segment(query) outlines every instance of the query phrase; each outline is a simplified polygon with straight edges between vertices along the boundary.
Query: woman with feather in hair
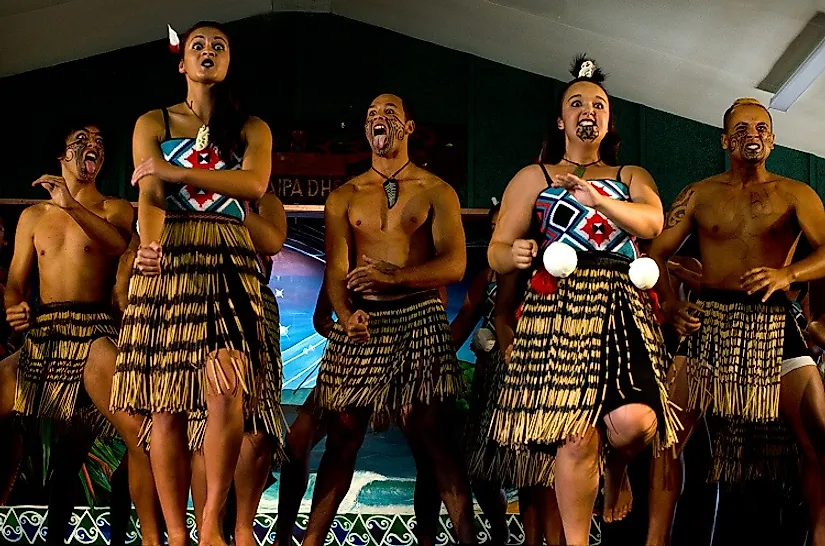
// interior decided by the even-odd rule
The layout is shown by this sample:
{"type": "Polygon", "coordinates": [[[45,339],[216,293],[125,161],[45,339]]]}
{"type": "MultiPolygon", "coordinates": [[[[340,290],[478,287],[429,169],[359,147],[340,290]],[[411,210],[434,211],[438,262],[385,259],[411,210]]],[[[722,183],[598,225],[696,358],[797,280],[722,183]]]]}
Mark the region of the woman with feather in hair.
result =
{"type": "Polygon", "coordinates": [[[221,528],[222,512],[237,465],[245,431],[263,431],[275,438],[281,438],[280,390],[268,365],[268,347],[257,255],[245,222],[250,202],[262,198],[270,178],[272,137],[267,123],[242,111],[232,94],[230,62],[231,40],[221,24],[201,21],[179,38],[170,28],[170,46],[178,55],[178,71],[185,76],[188,91],[184,103],[149,112],[137,120],[133,138],[133,153],[136,167],[131,181],[140,188],[138,211],[140,243],[119,339],[120,350],[112,393],[112,409],[143,414],[150,418],[144,430],[151,431],[150,458],[171,546],[188,544],[186,512],[190,486],[190,454],[203,449],[205,464],[206,496],[199,526],[199,544],[225,546],[221,528]],[[195,416],[207,414],[204,427],[195,416]]]}

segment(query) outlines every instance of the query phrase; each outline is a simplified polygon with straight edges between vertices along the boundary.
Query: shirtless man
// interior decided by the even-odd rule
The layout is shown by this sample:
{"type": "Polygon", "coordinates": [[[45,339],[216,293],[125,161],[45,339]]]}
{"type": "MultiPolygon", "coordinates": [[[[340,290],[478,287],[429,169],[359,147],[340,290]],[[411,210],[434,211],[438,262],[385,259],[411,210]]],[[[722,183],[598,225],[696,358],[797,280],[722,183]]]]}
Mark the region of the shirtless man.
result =
{"type": "Polygon", "coordinates": [[[415,126],[399,96],[382,94],[370,104],[364,130],[373,150],[372,169],[335,190],[325,203],[326,263],[325,281],[328,294],[338,320],[332,331],[316,382],[316,403],[327,412],[328,438],[316,481],[312,510],[303,545],[323,545],[334,516],[350,485],[358,452],[371,419],[374,425],[393,419],[401,425],[419,469],[428,465],[435,470],[439,493],[455,526],[460,544],[474,543],[473,512],[468,476],[449,431],[449,419],[444,418],[462,387],[462,380],[438,288],[461,280],[466,266],[466,251],[458,198],[451,186],[409,161],[407,145],[415,126]]]}
{"type": "MultiPolygon", "coordinates": [[[[654,240],[650,252],[662,272],[657,288],[663,303],[663,311],[679,333],[685,337],[672,367],[671,399],[679,408],[684,431],[680,432],[677,456],[702,413],[711,409],[715,415],[732,424],[769,423],[782,417],[792,429],[804,458],[804,488],[814,546],[825,546],[825,395],[819,375],[791,313],[784,291],[794,282],[808,282],[825,276],[825,210],[815,191],[808,185],[767,172],[765,162],[773,147],[772,119],[766,108],[753,99],[740,99],[725,113],[722,146],[730,155],[730,170],[686,187],[676,200],[661,235],[654,240]],[[700,242],[702,270],[701,291],[697,304],[678,300],[671,287],[665,263],[691,232],[696,232],[700,242]],[[800,230],[814,250],[807,258],[786,266],[786,259],[800,230]]],[[[668,452],[654,459],[651,487],[648,545],[669,545],[673,518],[682,483],[682,464],[668,452]]],[[[755,460],[762,446],[748,440],[739,460],[715,460],[715,469],[724,469],[721,481],[742,481],[750,469],[765,462],[755,460]]]]}
{"type": "Polygon", "coordinates": [[[137,444],[142,418],[121,413],[114,416],[109,410],[109,396],[117,351],[115,344],[117,330],[112,313],[112,292],[119,258],[127,248],[134,211],[126,200],[102,196],[94,183],[104,160],[103,138],[96,125],[74,124],[60,135],[63,139],[59,154],[61,176],[44,175],[33,183],[49,192],[50,200],[23,210],[18,224],[5,299],[7,319],[16,332],[27,331],[26,341],[19,355],[16,395],[13,411],[19,415],[54,420],[62,434],[52,458],[56,464],[51,483],[48,543],[63,544],[63,531],[68,523],[72,507],[59,499],[71,497],[66,492],[77,485],[77,473],[97,433],[111,423],[127,444],[129,456],[130,489],[139,515],[144,544],[161,544],[155,493],[147,455],[137,444]],[[29,282],[36,266],[39,277],[39,308],[34,313],[28,303],[29,282]]]}

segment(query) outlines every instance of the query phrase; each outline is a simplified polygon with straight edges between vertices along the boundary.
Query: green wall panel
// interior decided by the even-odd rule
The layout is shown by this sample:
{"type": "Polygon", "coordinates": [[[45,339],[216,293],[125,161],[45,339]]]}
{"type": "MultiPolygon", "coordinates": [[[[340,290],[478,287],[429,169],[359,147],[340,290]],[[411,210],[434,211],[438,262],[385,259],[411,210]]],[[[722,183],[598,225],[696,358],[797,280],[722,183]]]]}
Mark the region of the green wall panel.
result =
{"type": "MultiPolygon", "coordinates": [[[[360,132],[366,106],[376,94],[389,91],[402,95],[413,107],[420,123],[466,127],[467,142],[467,184],[458,190],[464,207],[488,207],[491,196],[500,196],[510,177],[536,157],[547,128],[550,110],[562,84],[553,80],[337,16],[322,14],[271,14],[231,23],[238,76],[250,109],[276,127],[291,127],[322,122],[341,126],[342,136],[360,132]]],[[[47,151],[55,124],[68,111],[90,112],[91,118],[104,121],[107,132],[107,164],[100,188],[106,193],[136,198],[136,190],[128,185],[131,169],[131,133],[136,119],[142,112],[181,101],[185,86],[162,40],[24,74],[0,79],[0,107],[7,129],[0,137],[0,144],[10,153],[0,190],[0,198],[45,197],[45,193],[30,185],[41,173],[55,171],[57,164],[47,151]]],[[[653,174],[666,205],[687,184],[724,170],[727,161],[719,143],[719,129],[616,98],[612,102],[616,124],[622,137],[620,160],[626,164],[641,164],[653,174]]],[[[777,146],[768,163],[778,173],[805,181],[825,196],[825,166],[822,159],[777,146]]]]}

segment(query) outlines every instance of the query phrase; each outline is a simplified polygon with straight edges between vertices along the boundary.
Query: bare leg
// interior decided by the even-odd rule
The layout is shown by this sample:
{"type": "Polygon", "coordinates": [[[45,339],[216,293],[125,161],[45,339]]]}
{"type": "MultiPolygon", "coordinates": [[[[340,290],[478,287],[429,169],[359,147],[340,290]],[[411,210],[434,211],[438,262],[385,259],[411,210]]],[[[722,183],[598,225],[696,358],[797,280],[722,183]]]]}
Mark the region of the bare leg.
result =
{"type": "Polygon", "coordinates": [[[566,546],[565,537],[555,490],[550,487],[537,488],[534,494],[537,499],[542,519],[542,527],[543,533],[547,546],[566,546]]]}
{"type": "MultiPolygon", "coordinates": [[[[539,487],[533,486],[518,489],[519,509],[524,531],[524,546],[543,546],[543,523],[541,520],[541,508],[538,501],[539,487]]],[[[548,546],[552,544],[548,539],[548,546]]]]}
{"type": "Polygon", "coordinates": [[[221,350],[206,363],[208,380],[207,395],[207,406],[208,414],[203,447],[205,462],[207,493],[202,519],[202,532],[199,536],[199,543],[203,545],[226,546],[222,531],[222,514],[238,461],[244,432],[243,399],[243,391],[235,374],[232,360],[244,360],[245,356],[238,353],[232,355],[226,350],[221,350]]]}
{"type": "Polygon", "coordinates": [[[657,431],[657,418],[655,412],[649,406],[641,404],[627,404],[616,409],[605,416],[606,433],[610,448],[606,458],[605,479],[605,502],[603,520],[608,523],[623,519],[629,511],[632,504],[632,495],[627,474],[627,464],[652,441],[657,431]]]}
{"type": "Polygon", "coordinates": [[[125,546],[130,520],[132,503],[129,492],[128,459],[128,450],[120,464],[112,475],[111,480],[110,525],[110,546],[125,546]]]}
{"type": "Polygon", "coordinates": [[[362,408],[345,412],[328,414],[328,433],[325,452],[318,468],[311,512],[304,541],[304,546],[319,546],[325,543],[326,537],[339,507],[349,489],[354,472],[357,455],[363,442],[369,421],[370,411],[362,408]]]}
{"type": "Polygon", "coordinates": [[[825,392],[818,370],[815,366],[806,366],[793,371],[782,377],[780,396],[780,411],[793,430],[803,454],[803,493],[808,509],[810,533],[812,546],[825,546],[825,392]]]}
{"type": "Polygon", "coordinates": [[[442,502],[438,488],[435,472],[425,451],[418,445],[410,445],[417,471],[414,495],[414,511],[416,518],[415,533],[419,546],[435,546],[442,502]]]}
{"type": "Polygon", "coordinates": [[[472,490],[483,512],[487,518],[490,524],[491,538],[493,544],[506,544],[509,538],[509,531],[506,518],[507,502],[506,493],[499,485],[488,481],[480,480],[474,480],[472,483],[472,490]]]}
{"type": "Polygon", "coordinates": [[[20,351],[18,351],[0,361],[0,420],[4,419],[11,416],[16,396],[17,377],[18,363],[19,363],[20,351]]]}
{"type": "Polygon", "coordinates": [[[199,539],[202,532],[203,512],[206,502],[206,469],[203,449],[192,453],[191,464],[191,493],[196,526],[199,539]]]}
{"type": "Polygon", "coordinates": [[[242,443],[240,456],[234,478],[234,486],[236,502],[236,515],[234,531],[235,542],[236,546],[257,546],[253,529],[254,521],[272,464],[273,450],[273,440],[264,433],[250,434],[245,435],[242,443]]]}
{"type": "Polygon", "coordinates": [[[109,408],[111,387],[115,369],[117,350],[114,344],[108,338],[100,338],[92,344],[84,372],[84,387],[95,406],[115,428],[126,444],[128,456],[128,475],[130,496],[135,505],[140,523],[143,545],[160,545],[162,541],[161,521],[162,517],[149,458],[146,452],[138,443],[143,417],[122,412],[112,413],[109,408]]]}
{"type": "Polygon", "coordinates": [[[187,439],[187,420],[185,414],[155,413],[153,416],[150,455],[151,466],[167,529],[169,546],[188,546],[189,542],[187,533],[186,516],[190,478],[190,454],[187,439]]]}
{"type": "Polygon", "coordinates": [[[313,392],[299,410],[296,418],[290,427],[285,446],[287,460],[283,463],[280,474],[279,500],[276,538],[274,544],[278,546],[292,546],[292,535],[302,500],[308,486],[310,452],[323,438],[326,433],[325,423],[319,417],[315,406],[313,392]]]}
{"type": "Polygon", "coordinates": [[[442,500],[452,521],[460,544],[473,544],[475,540],[473,525],[474,514],[469,480],[465,466],[459,455],[450,432],[451,420],[445,417],[450,414],[449,404],[453,401],[427,404],[414,404],[403,429],[412,450],[421,450],[435,472],[438,489],[442,500]]]}
{"type": "Polygon", "coordinates": [[[60,431],[56,447],[52,453],[53,472],[48,486],[49,490],[49,497],[47,519],[48,530],[46,540],[48,545],[63,545],[65,536],[74,506],[72,502],[74,498],[74,492],[79,488],[78,474],[96,437],[92,431],[82,426],[74,425],[57,427],[60,431]]]}
{"type": "MultiPolygon", "coordinates": [[[[700,417],[700,413],[696,411],[690,412],[677,410],[677,416],[684,429],[677,434],[677,444],[672,452],[662,453],[659,457],[654,456],[652,462],[649,495],[649,513],[647,546],[670,546],[674,518],[678,501],[683,489],[684,475],[684,463],[682,452],[700,417]]],[[[676,356],[668,375],[673,378],[670,391],[670,399],[680,408],[687,408],[688,396],[688,385],[686,371],[686,358],[676,356]]]]}
{"type": "Polygon", "coordinates": [[[23,452],[22,436],[13,419],[11,419],[16,394],[17,374],[20,350],[0,361],[0,437],[6,439],[2,442],[5,447],[0,450],[0,506],[4,505],[16,479],[23,452]]]}
{"type": "Polygon", "coordinates": [[[570,546],[588,546],[592,512],[598,490],[599,468],[600,435],[596,429],[591,429],[582,436],[569,439],[558,450],[556,457],[556,474],[555,481],[558,505],[566,539],[570,546]]]}

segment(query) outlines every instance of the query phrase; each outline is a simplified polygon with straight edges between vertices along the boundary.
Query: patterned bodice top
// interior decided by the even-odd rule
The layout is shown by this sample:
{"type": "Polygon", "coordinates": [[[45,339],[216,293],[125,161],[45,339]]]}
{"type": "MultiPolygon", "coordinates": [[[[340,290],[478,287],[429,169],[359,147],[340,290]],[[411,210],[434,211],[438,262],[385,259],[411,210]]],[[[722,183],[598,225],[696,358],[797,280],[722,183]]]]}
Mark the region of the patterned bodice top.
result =
{"type": "MultiPolygon", "coordinates": [[[[639,255],[635,237],[627,232],[596,210],[581,204],[568,192],[563,188],[555,188],[551,186],[551,179],[544,165],[540,165],[547,181],[547,187],[537,195],[534,207],[534,216],[535,228],[538,232],[540,248],[544,249],[556,241],[566,243],[578,251],[595,251],[615,253],[631,260],[636,259],[639,255]]],[[[589,181],[598,192],[612,199],[630,201],[629,187],[621,181],[621,167],[615,179],[597,179],[589,181]]]]}
{"type": "MultiPolygon", "coordinates": [[[[227,216],[244,221],[248,205],[245,201],[215,193],[195,188],[189,185],[166,183],[166,206],[168,211],[181,212],[205,212],[227,216]]],[[[172,138],[170,133],[168,113],[165,108],[163,112],[166,134],[160,145],[165,160],[175,166],[194,169],[223,170],[236,170],[241,168],[242,159],[235,154],[227,163],[221,159],[217,149],[211,142],[205,149],[198,151],[194,149],[196,140],[192,138],[172,138]]]]}

